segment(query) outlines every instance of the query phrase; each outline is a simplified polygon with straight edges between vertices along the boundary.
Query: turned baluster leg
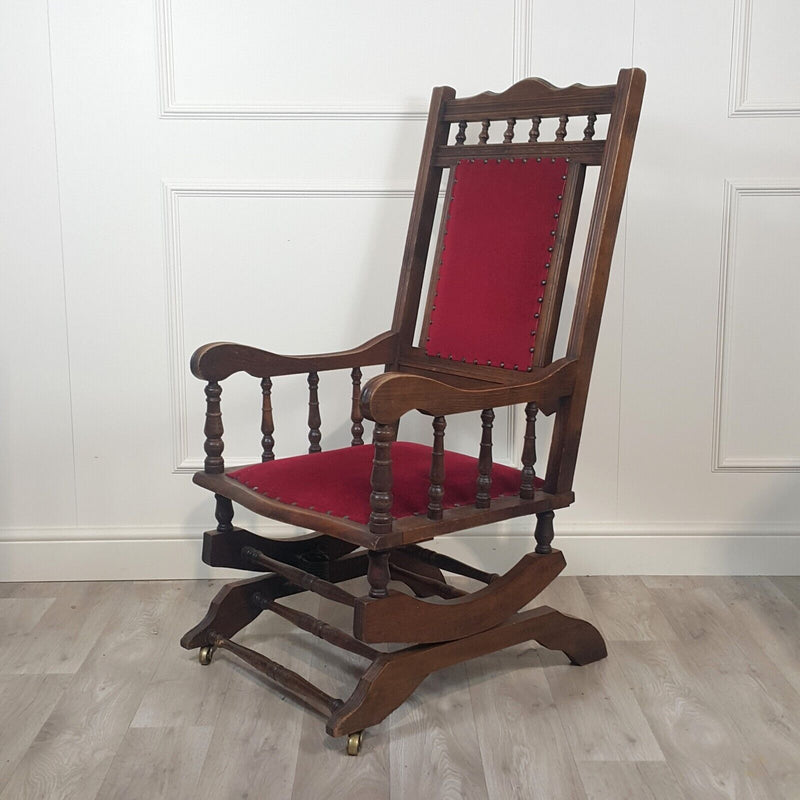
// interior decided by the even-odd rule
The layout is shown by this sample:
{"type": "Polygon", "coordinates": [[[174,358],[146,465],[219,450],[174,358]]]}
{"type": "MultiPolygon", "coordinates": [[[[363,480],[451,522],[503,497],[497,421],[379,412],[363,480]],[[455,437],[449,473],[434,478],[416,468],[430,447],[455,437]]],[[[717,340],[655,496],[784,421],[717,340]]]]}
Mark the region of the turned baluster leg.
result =
{"type": "Polygon", "coordinates": [[[476,508],[489,508],[491,503],[491,494],[490,496],[492,461],[492,431],[495,412],[491,408],[483,410],[481,415],[482,425],[482,435],[478,465],[479,475],[477,481],[476,508]]]}
{"type": "Polygon", "coordinates": [[[261,380],[262,394],[262,421],[261,425],[262,439],[262,462],[274,460],[274,426],[271,402],[271,394],[272,382],[270,378],[266,377],[261,380]]]}
{"type": "Polygon", "coordinates": [[[535,534],[536,545],[535,552],[541,554],[548,554],[552,552],[551,544],[554,537],[554,530],[553,526],[554,512],[553,510],[537,513],[537,522],[535,530],[535,534]]]}
{"type": "Polygon", "coordinates": [[[234,515],[233,505],[231,499],[215,493],[216,505],[215,517],[218,523],[217,527],[217,531],[222,532],[228,532],[233,530],[232,520],[234,515]]]}
{"type": "Polygon", "coordinates": [[[374,450],[371,484],[369,530],[374,534],[390,533],[392,529],[392,487],[391,444],[395,437],[395,426],[384,423],[377,423],[375,427],[373,436],[374,450]]]}
{"type": "Polygon", "coordinates": [[[360,398],[362,371],[359,367],[354,367],[351,372],[352,384],[353,388],[352,393],[351,418],[352,425],[351,430],[352,437],[351,446],[364,445],[363,436],[364,430],[363,421],[363,417],[360,406],[360,398]]]}
{"type": "Polygon", "coordinates": [[[368,557],[367,579],[370,585],[369,596],[375,598],[385,597],[389,595],[387,588],[390,576],[388,561],[390,552],[388,551],[369,551],[368,557]]]}
{"type": "Polygon", "coordinates": [[[443,506],[445,470],[444,457],[444,434],[446,426],[446,420],[444,416],[436,416],[433,420],[434,439],[430,474],[429,499],[427,517],[433,520],[441,520],[443,516],[443,506]]]}
{"type": "Polygon", "coordinates": [[[525,405],[526,425],[522,457],[523,467],[521,477],[520,498],[525,499],[533,499],[535,491],[534,483],[535,477],[534,465],[536,461],[535,434],[535,426],[538,409],[536,403],[531,402],[525,405]]]}
{"type": "Polygon", "coordinates": [[[309,386],[308,421],[309,432],[308,437],[310,444],[308,452],[313,453],[320,452],[322,448],[320,444],[321,438],[321,420],[319,408],[318,391],[319,379],[317,371],[309,372],[307,381],[309,386]]]}
{"type": "Polygon", "coordinates": [[[222,454],[224,447],[222,436],[224,432],[220,407],[220,401],[222,390],[218,382],[214,380],[208,382],[205,388],[206,402],[206,415],[204,431],[206,437],[204,448],[206,455],[203,468],[206,473],[217,474],[224,472],[224,460],[222,454]]]}

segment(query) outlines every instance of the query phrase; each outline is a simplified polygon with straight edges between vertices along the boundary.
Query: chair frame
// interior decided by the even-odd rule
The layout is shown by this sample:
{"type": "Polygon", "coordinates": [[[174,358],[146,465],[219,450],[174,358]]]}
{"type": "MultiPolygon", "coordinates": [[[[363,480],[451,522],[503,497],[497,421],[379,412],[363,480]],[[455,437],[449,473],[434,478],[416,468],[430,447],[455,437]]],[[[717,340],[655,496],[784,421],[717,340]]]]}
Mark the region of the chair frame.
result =
{"type": "MultiPolygon", "coordinates": [[[[348,753],[359,752],[362,729],[378,723],[406,699],[431,671],[526,640],[564,651],[573,663],[585,664],[606,656],[604,640],[593,626],[546,607],[520,612],[566,566],[562,553],[552,548],[554,511],[574,502],[572,484],[605,294],[645,83],[642,69],[621,69],[616,85],[555,87],[537,78],[524,79],[503,92],[459,98],[450,86],[433,90],[392,327],[353,350],[309,356],[285,356],[233,343],[211,343],[196,350],[191,361],[192,374],[206,381],[205,465],[193,481],[216,494],[218,526],[204,535],[203,561],[210,565],[270,573],[224,586],[204,619],[180,640],[185,649],[200,648],[200,663],[209,663],[216,648],[231,651],[325,717],[331,736],[348,735],[348,753]],[[551,158],[568,158],[568,170],[532,367],[526,370],[507,369],[433,357],[413,343],[443,172],[463,159],[551,158]],[[242,370],[262,380],[262,461],[273,460],[272,378],[308,372],[310,453],[320,451],[319,371],[352,369],[352,445],[363,445],[364,418],[375,422],[369,522],[365,524],[269,499],[228,476],[223,459],[220,381],[242,370]],[[329,696],[294,672],[230,639],[264,610],[273,611],[299,627],[371,662],[347,701],[329,696]],[[419,545],[439,535],[535,513],[535,549],[502,576],[490,574],[419,545]],[[427,514],[392,519],[392,448],[402,416],[414,409],[433,416],[434,441],[427,514]],[[445,416],[466,411],[483,412],[476,504],[443,510],[445,416]],[[525,403],[526,423],[518,496],[490,498],[493,408],[525,403]],[[601,167],[565,357],[552,360],[587,165],[601,167]],[[301,591],[310,591],[353,608],[353,635],[275,601],[301,591]],[[233,501],[267,517],[315,531],[291,540],[271,540],[233,525],[233,501]],[[535,422],[538,412],[556,415],[544,482],[536,482],[535,422]],[[487,584],[470,594],[447,583],[443,570],[487,584]],[[370,586],[369,595],[358,598],[336,584],[366,574],[370,586]],[[576,115],[589,119],[581,141],[566,140],[567,122],[576,115]],[[546,117],[559,118],[555,142],[539,142],[539,123],[546,117]],[[488,143],[490,121],[505,120],[504,143],[488,143]],[[528,142],[513,143],[516,120],[532,120],[528,142]],[[593,139],[596,116],[611,114],[606,139],[593,139]],[[387,370],[361,387],[361,367],[382,364],[387,370]],[[381,642],[415,642],[412,646],[386,654],[370,645],[381,642]],[[465,130],[470,122],[481,123],[480,144],[465,144],[465,130]],[[389,580],[405,582],[416,597],[388,589],[389,580]],[[448,143],[452,124],[459,125],[454,145],[448,143]],[[445,600],[439,604],[424,601],[433,594],[445,600]]],[[[434,262],[424,322],[431,316],[438,258],[434,262]]],[[[452,168],[446,194],[452,193],[452,168]]]]}

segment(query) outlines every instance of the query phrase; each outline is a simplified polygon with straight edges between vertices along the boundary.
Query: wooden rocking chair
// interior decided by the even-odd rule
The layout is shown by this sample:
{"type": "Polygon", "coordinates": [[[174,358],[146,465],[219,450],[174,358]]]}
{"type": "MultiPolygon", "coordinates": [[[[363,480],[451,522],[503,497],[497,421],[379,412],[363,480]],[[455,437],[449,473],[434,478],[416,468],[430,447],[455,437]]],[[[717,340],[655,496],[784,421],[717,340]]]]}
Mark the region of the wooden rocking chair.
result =
{"type": "Polygon", "coordinates": [[[378,723],[399,706],[432,671],[527,640],[564,652],[577,665],[606,657],[605,643],[594,626],[546,607],[520,612],[566,566],[562,553],[552,548],[554,511],[573,503],[572,484],[602,310],[645,83],[641,69],[623,69],[615,85],[559,88],[537,78],[520,81],[505,91],[461,98],[448,86],[433,91],[393,321],[390,330],[349,351],[307,356],[284,356],[232,343],[210,343],[194,352],[192,374],[206,381],[205,468],[193,480],[216,495],[216,529],[205,533],[202,559],[209,565],[269,573],[226,585],[212,602],[206,617],[180,640],[183,648],[200,648],[200,662],[207,665],[218,647],[233,653],[326,718],[330,736],[348,736],[347,752],[357,754],[364,728],[378,723]],[[348,699],[334,698],[294,672],[231,638],[267,609],[324,640],[370,662],[348,699]],[[488,573],[419,545],[439,535],[535,513],[535,549],[502,575],[488,573]],[[262,380],[262,463],[225,470],[219,382],[240,370],[262,380]],[[272,378],[295,373],[308,373],[310,454],[276,460],[273,453],[272,378]],[[352,369],[352,447],[320,452],[319,371],[352,369]],[[601,167],[565,357],[552,360],[587,165],[601,167]],[[491,463],[493,408],[524,403],[526,418],[521,470],[491,463]],[[279,598],[306,590],[353,608],[353,635],[278,602],[279,598]],[[482,434],[475,458],[444,450],[445,416],[481,410],[482,434]],[[267,517],[315,531],[295,539],[271,540],[232,525],[233,501],[267,517]],[[413,343],[437,201],[444,170],[449,176],[419,347],[413,343]],[[433,417],[433,447],[396,441],[400,417],[416,409],[433,417]],[[535,421],[538,412],[556,415],[544,479],[535,474],[535,421]],[[475,579],[486,586],[470,593],[447,583],[442,570],[475,579]],[[336,584],[366,574],[370,588],[367,596],[356,596],[336,584]],[[543,118],[558,119],[555,141],[539,140],[543,118]],[[361,388],[361,367],[381,364],[387,368],[361,388]],[[373,447],[363,446],[363,418],[374,421],[373,447]],[[610,114],[606,139],[594,138],[596,119],[610,114]],[[490,122],[501,120],[503,141],[490,142],[490,122]],[[516,122],[532,123],[529,134],[514,143],[516,122]],[[466,144],[470,123],[480,125],[476,144],[466,144]],[[578,136],[567,136],[569,119],[580,117],[578,136]],[[413,643],[385,653],[372,644],[413,643]],[[389,588],[392,581],[403,582],[415,596],[389,588]]]}

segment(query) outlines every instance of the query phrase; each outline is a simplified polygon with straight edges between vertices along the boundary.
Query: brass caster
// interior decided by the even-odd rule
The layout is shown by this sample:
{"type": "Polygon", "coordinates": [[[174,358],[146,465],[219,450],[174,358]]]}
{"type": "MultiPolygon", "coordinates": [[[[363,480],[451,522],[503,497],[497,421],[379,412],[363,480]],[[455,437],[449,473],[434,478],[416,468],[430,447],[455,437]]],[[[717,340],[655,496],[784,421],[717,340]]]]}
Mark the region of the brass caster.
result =
{"type": "Polygon", "coordinates": [[[360,751],[363,739],[363,731],[358,731],[348,735],[347,742],[347,754],[351,756],[357,756],[360,751]]]}
{"type": "Polygon", "coordinates": [[[200,665],[208,665],[211,663],[213,655],[215,648],[213,645],[207,645],[200,648],[198,657],[200,665]]]}

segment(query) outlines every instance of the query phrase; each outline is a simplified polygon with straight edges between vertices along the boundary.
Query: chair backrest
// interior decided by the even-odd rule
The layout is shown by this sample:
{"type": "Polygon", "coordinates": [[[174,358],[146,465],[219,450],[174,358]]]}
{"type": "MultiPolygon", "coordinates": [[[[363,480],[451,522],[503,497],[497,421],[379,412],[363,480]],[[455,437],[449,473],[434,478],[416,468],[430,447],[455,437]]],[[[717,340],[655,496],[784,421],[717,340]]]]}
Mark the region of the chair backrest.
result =
{"type": "Polygon", "coordinates": [[[645,81],[642,69],[623,69],[615,85],[558,88],[540,79],[524,79],[500,94],[490,92],[459,99],[451,87],[438,87],[433,93],[405,252],[393,326],[400,334],[399,354],[393,369],[432,374],[456,384],[468,385],[477,380],[508,384],[530,380],[530,373],[552,361],[587,166],[600,166],[600,170],[566,355],[579,361],[579,376],[573,396],[559,409],[546,481],[551,491],[570,488],[590,375],[645,81]],[[438,198],[445,169],[449,173],[419,346],[413,344],[438,198]],[[554,141],[544,141],[539,128],[547,117],[559,120],[554,141]],[[608,115],[607,137],[595,139],[595,125],[608,115]]]}

